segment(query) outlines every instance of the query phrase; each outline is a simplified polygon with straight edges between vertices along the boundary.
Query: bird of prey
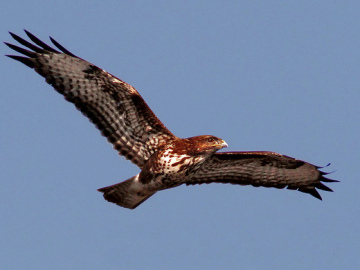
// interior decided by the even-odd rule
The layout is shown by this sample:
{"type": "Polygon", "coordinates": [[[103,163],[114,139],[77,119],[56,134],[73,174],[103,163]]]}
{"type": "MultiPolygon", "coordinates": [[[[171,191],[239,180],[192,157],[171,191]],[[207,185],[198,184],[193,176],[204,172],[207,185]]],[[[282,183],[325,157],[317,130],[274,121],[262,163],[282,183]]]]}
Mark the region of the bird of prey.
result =
{"type": "Polygon", "coordinates": [[[246,152],[216,152],[227,146],[224,140],[210,135],[204,135],[187,138],[179,138],[170,132],[151,110],[135,88],[125,82],[94,65],[76,56],[50,37],[51,42],[58,48],[50,47],[32,34],[25,30],[32,43],[10,32],[11,36],[27,49],[7,43],[10,48],[25,56],[7,55],[31,68],[44,77],[47,83],[53,86],[56,91],[64,96],[66,100],[74,104],[100,131],[120,154],[140,168],[140,173],[120,183],[99,189],[106,200],[126,208],[134,209],[158,191],[175,187],[183,184],[190,185],[209,183],[224,183],[269,187],[281,189],[285,188],[310,194],[316,198],[322,199],[316,188],[327,191],[333,191],[321,182],[339,182],[324,177],[325,173],[318,167],[306,162],[273,152],[260,151],[246,152]]]}

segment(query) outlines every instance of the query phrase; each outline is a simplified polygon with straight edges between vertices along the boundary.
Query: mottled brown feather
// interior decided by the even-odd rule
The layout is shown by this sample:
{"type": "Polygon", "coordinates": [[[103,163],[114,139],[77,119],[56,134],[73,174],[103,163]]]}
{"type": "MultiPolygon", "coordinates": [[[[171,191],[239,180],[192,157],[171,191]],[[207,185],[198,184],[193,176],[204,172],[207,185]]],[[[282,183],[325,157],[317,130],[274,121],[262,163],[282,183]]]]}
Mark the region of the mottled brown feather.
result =
{"type": "Polygon", "coordinates": [[[185,183],[188,185],[207,183],[226,183],[244,185],[251,185],[255,187],[272,187],[281,189],[287,187],[287,189],[296,190],[303,192],[308,193],[321,200],[321,197],[315,188],[329,191],[333,191],[320,182],[338,182],[324,177],[324,173],[319,171],[317,167],[309,163],[276,153],[263,151],[257,152],[230,152],[216,153],[210,157],[192,178],[185,183]]]}
{"type": "Polygon", "coordinates": [[[120,154],[130,160],[141,168],[152,154],[167,140],[175,137],[160,121],[133,87],[103,70],[76,56],[52,39],[55,46],[63,52],[56,51],[27,31],[25,32],[36,45],[29,42],[12,33],[12,37],[21,44],[30,49],[30,51],[14,45],[5,43],[11,48],[29,57],[8,56],[23,63],[32,68],[47,80],[45,81],[53,86],[55,90],[64,96],[66,100],[72,103],[86,116],[90,119],[120,154]]]}

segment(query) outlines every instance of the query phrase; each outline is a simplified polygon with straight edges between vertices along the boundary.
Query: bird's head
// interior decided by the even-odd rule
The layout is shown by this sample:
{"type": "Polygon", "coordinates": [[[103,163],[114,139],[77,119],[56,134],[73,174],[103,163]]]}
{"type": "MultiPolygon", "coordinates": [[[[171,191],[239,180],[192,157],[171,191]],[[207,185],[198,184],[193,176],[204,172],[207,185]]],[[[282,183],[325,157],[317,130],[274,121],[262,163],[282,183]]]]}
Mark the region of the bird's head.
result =
{"type": "Polygon", "coordinates": [[[228,146],[227,144],[224,140],[214,136],[208,135],[203,135],[199,136],[193,137],[186,139],[188,141],[190,149],[191,149],[195,152],[193,153],[202,154],[212,154],[217,151],[228,146]]]}

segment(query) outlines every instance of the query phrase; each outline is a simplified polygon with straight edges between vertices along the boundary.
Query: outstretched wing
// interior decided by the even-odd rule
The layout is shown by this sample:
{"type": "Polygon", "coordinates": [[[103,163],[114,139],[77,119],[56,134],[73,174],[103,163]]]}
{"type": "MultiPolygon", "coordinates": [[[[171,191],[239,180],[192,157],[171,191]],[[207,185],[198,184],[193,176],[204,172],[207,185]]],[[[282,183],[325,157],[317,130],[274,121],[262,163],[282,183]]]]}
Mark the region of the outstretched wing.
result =
{"type": "Polygon", "coordinates": [[[90,119],[119,153],[141,168],[158,147],[175,137],[159,120],[144,101],[135,88],[94,65],[74,55],[59,44],[54,39],[50,38],[52,42],[61,52],[54,49],[41,41],[29,32],[25,31],[28,36],[36,45],[29,42],[10,32],[13,38],[29,50],[8,43],[4,43],[11,48],[27,57],[10,55],[7,56],[19,61],[33,69],[47,80],[45,81],[53,86],[55,90],[64,96],[66,100],[72,103],[86,116],[90,119]]]}
{"type": "Polygon", "coordinates": [[[339,182],[337,181],[328,179],[324,177],[325,173],[318,170],[319,168],[309,163],[276,153],[270,152],[224,152],[222,153],[216,153],[208,159],[191,180],[185,182],[187,185],[217,182],[220,183],[227,183],[243,185],[251,185],[255,187],[263,186],[264,187],[272,187],[281,189],[287,187],[287,189],[296,190],[303,192],[308,193],[321,200],[321,197],[315,188],[327,191],[333,191],[321,182],[339,182]]]}

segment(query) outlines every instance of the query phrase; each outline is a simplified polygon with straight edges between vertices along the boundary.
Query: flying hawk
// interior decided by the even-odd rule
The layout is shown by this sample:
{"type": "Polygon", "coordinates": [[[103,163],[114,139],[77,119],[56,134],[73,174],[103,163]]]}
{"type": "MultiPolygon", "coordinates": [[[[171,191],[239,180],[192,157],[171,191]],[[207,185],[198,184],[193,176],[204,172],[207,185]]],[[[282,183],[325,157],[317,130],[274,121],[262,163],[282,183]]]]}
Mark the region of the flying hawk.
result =
{"type": "Polygon", "coordinates": [[[13,38],[28,49],[5,43],[8,47],[26,56],[6,55],[32,68],[44,78],[51,85],[80,111],[89,118],[119,153],[136,165],[141,169],[140,173],[120,183],[99,189],[106,200],[126,208],[134,209],[143,202],[158,191],[175,187],[183,184],[190,185],[209,183],[225,183],[290,189],[308,193],[321,200],[321,197],[315,188],[327,191],[333,191],[321,182],[339,182],[323,177],[326,173],[319,171],[320,167],[277,153],[261,151],[251,152],[216,152],[227,146],[224,140],[214,136],[205,135],[182,139],[172,134],[155,115],[139,94],[135,88],[105,71],[71,53],[56,41],[50,37],[51,41],[60,51],[49,46],[30,33],[24,30],[33,44],[10,32],[13,38]]]}

